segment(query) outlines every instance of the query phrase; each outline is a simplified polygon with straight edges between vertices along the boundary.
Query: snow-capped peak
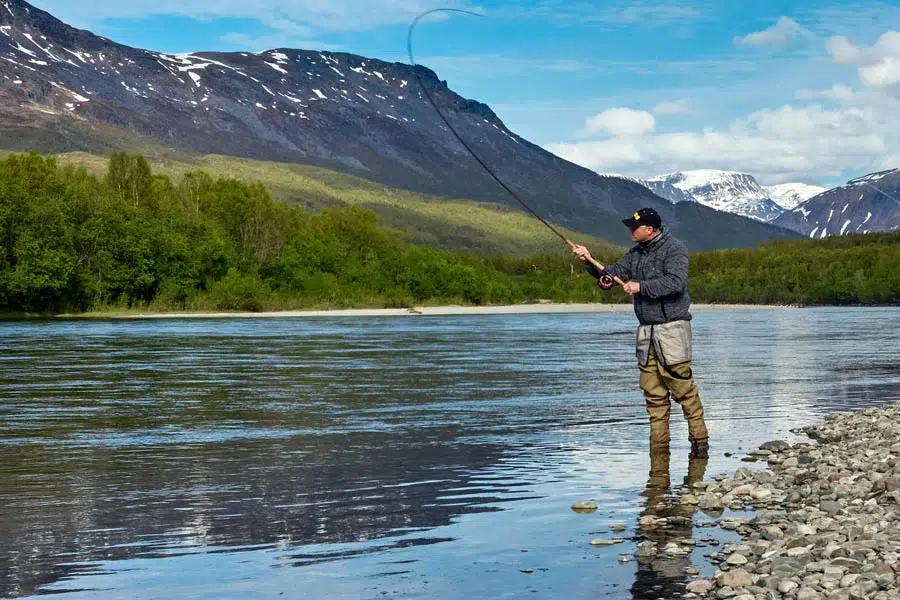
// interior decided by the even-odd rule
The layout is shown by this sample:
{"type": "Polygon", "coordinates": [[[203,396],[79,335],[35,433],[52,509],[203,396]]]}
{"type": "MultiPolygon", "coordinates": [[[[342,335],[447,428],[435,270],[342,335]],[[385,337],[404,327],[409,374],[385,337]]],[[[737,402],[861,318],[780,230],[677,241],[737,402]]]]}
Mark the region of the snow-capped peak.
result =
{"type": "Polygon", "coordinates": [[[660,175],[648,179],[649,182],[653,182],[664,181],[680,189],[687,190],[727,180],[733,180],[742,177],[752,177],[746,174],[732,171],[728,171],[707,169],[698,169],[678,172],[660,175]]]}
{"type": "Polygon", "coordinates": [[[811,198],[828,190],[828,188],[801,183],[786,183],[765,188],[772,199],[786,210],[793,210],[802,203],[811,198]]]}
{"type": "Polygon", "coordinates": [[[771,199],[767,191],[761,187],[752,175],[740,172],[704,169],[700,170],[683,171],[657,176],[647,180],[644,184],[657,194],[674,202],[690,201],[699,203],[721,211],[734,213],[764,221],[768,221],[779,215],[784,210],[771,199]]]}

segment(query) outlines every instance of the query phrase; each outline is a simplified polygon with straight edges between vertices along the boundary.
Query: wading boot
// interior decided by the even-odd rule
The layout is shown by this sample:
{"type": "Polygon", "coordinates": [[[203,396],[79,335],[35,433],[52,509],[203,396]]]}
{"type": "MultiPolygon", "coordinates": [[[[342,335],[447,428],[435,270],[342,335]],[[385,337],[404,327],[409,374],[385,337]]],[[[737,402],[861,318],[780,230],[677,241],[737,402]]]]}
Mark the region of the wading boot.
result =
{"type": "Polygon", "coordinates": [[[709,456],[709,446],[708,439],[701,440],[696,440],[691,442],[691,449],[689,457],[692,459],[696,458],[703,459],[707,459],[709,456]]]}

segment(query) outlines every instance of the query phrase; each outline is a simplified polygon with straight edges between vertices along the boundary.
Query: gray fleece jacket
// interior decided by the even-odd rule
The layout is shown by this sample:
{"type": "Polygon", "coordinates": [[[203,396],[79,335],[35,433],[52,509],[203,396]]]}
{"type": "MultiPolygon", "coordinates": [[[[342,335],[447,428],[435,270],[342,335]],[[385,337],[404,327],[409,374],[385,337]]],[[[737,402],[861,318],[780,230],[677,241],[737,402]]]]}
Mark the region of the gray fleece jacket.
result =
{"type": "MultiPolygon", "coordinates": [[[[664,227],[659,235],[647,242],[638,244],[629,250],[622,259],[607,268],[603,273],[618,277],[624,281],[635,281],[640,284],[641,292],[633,297],[633,304],[636,315],[641,325],[653,325],[680,320],[691,320],[689,309],[691,303],[687,290],[689,259],[687,247],[664,227]]],[[[602,274],[592,264],[586,263],[587,271],[597,278],[602,274]]]]}

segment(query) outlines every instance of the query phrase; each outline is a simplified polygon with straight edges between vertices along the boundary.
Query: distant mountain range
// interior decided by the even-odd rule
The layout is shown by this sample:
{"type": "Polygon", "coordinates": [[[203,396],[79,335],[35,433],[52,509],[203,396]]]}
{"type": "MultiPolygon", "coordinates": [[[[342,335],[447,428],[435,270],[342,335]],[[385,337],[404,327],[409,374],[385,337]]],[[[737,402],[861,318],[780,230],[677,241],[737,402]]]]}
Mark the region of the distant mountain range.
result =
{"type": "Polygon", "coordinates": [[[767,240],[798,236],[794,232],[692,203],[673,204],[633,181],[600,175],[555,156],[511,131],[486,104],[458,96],[431,69],[388,63],[351,54],[280,49],[255,54],[208,52],[174,55],[132,48],[69,26],[22,0],[4,0],[0,21],[0,148],[55,153],[80,150],[102,155],[117,150],[212,154],[314,165],[362,176],[374,182],[448,198],[467,199],[520,207],[484,173],[442,123],[427,100],[419,78],[453,126],[508,185],[547,220],[614,242],[630,243],[620,219],[642,205],[656,208],[671,227],[695,250],[752,246],[767,240]]]}
{"type": "Polygon", "coordinates": [[[900,225],[900,168],[871,174],[851,180],[845,185],[832,189],[800,183],[790,183],[767,187],[760,186],[753,176],[745,173],[711,170],[682,171],[639,181],[657,194],[674,202],[690,202],[768,222],[811,237],[894,230],[900,225]]]}
{"type": "Polygon", "coordinates": [[[845,185],[826,191],[811,198],[775,219],[773,224],[794,230],[809,237],[818,238],[829,236],[880,231],[892,231],[900,229],[900,168],[870,174],[848,181],[845,185]]]}
{"type": "MultiPolygon", "coordinates": [[[[771,221],[783,212],[784,208],[772,200],[770,191],[762,187],[752,175],[737,172],[713,170],[692,170],[657,176],[642,182],[653,192],[673,202],[695,202],[722,211],[744,216],[766,222],[771,221]]],[[[795,193],[799,193],[799,189],[795,188],[795,193]]]]}

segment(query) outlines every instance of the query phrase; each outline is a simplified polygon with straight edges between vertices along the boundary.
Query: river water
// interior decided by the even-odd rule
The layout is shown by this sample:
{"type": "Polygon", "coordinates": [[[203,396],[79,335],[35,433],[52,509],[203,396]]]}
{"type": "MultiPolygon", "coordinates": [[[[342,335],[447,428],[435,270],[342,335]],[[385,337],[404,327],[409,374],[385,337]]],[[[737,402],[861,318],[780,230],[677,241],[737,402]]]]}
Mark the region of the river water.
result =
{"type": "Polygon", "coordinates": [[[620,562],[643,536],[636,521],[650,510],[676,511],[684,481],[734,472],[745,452],[770,439],[801,440],[789,431],[833,412],[900,401],[900,310],[891,308],[823,309],[697,310],[694,318],[695,366],[713,442],[709,461],[689,461],[686,426],[675,406],[671,456],[651,458],[647,453],[648,430],[633,357],[634,316],[628,313],[368,318],[9,322],[0,324],[0,369],[0,594],[9,598],[51,592],[71,599],[94,598],[652,598],[676,594],[689,566],[712,573],[703,555],[713,551],[713,529],[694,526],[716,517],[699,513],[675,535],[700,542],[691,556],[669,561],[620,562]],[[595,500],[599,511],[577,515],[569,507],[578,500],[595,500]],[[590,539],[626,537],[621,545],[595,548],[590,539]]]}

